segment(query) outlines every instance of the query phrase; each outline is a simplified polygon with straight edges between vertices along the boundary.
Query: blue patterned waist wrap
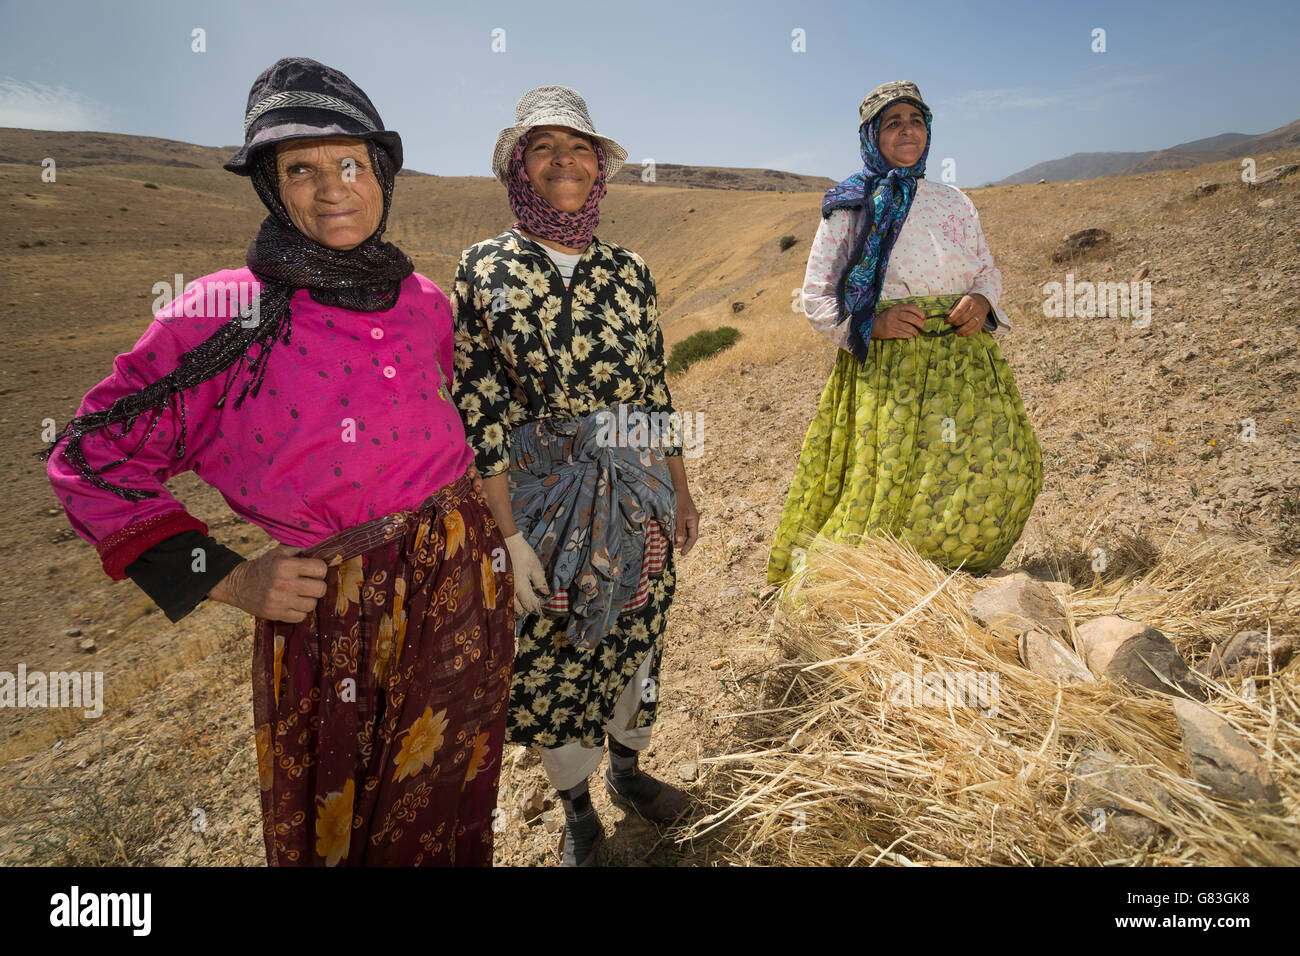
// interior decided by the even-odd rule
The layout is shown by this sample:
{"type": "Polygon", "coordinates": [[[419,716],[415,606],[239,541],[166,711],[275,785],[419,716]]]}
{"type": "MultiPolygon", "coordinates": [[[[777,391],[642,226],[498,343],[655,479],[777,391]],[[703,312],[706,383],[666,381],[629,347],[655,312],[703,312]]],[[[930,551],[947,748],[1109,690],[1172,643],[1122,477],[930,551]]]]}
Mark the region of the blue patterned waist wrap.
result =
{"type": "Polygon", "coordinates": [[[638,405],[617,405],[572,418],[547,418],[514,427],[510,447],[509,486],[515,523],[541,560],[552,595],[567,593],[569,609],[565,631],[570,644],[581,649],[592,649],[610,632],[618,615],[638,590],[645,551],[647,521],[655,519],[671,543],[674,532],[676,499],[664,449],[672,446],[667,415],[638,405]]]}

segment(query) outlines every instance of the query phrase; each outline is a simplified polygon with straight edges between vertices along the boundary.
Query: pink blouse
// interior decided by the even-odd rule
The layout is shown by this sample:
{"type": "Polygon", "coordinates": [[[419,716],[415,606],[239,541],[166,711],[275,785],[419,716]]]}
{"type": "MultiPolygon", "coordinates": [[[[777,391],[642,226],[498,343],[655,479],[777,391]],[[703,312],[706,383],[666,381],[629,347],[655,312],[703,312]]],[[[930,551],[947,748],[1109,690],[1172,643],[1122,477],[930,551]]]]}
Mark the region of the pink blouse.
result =
{"type": "MultiPolygon", "coordinates": [[[[880,299],[884,300],[926,295],[980,293],[989,300],[997,325],[994,335],[1010,331],[1009,319],[998,306],[1003,283],[984,237],[976,209],[968,197],[957,188],[921,178],[912,205],[890,255],[880,299]]],[[[848,262],[865,213],[860,209],[840,209],[823,219],[811,246],[803,291],[803,307],[811,325],[841,349],[846,346],[851,323],[839,321],[836,287],[841,274],[848,262]]]]}
{"type": "MultiPolygon", "coordinates": [[[[98,545],[109,569],[102,541],[129,542],[113,563],[117,571],[166,534],[156,529],[203,528],[163,486],[167,478],[191,470],[221,493],[233,511],[286,545],[306,547],[340,531],[388,513],[414,507],[434,491],[464,474],[474,458],[449,389],[453,368],[453,325],[448,298],[429,279],[414,273],[403,282],[399,303],[387,312],[363,313],[318,304],[302,289],[291,300],[291,342],[275,344],[259,394],[232,407],[247,373],[241,370],[223,409],[214,407],[234,369],[185,392],[186,444],[182,458],[174,453],[179,420],[175,401],[166,409],[145,446],[130,461],[103,473],[112,484],[157,491],[159,496],[133,503],[87,484],[58,448],[48,464],[49,477],[76,533],[98,545]]],[[[201,278],[158,314],[133,349],[116,357],[114,372],[86,395],[78,414],[99,409],[176,368],[181,353],[203,341],[232,314],[221,291],[208,295],[210,284],[247,282],[254,293],[260,287],[249,269],[223,271],[201,278]]],[[[124,438],[114,439],[99,431],[86,436],[82,447],[90,464],[97,467],[119,458],[146,434],[149,416],[143,416],[124,438]]]]}

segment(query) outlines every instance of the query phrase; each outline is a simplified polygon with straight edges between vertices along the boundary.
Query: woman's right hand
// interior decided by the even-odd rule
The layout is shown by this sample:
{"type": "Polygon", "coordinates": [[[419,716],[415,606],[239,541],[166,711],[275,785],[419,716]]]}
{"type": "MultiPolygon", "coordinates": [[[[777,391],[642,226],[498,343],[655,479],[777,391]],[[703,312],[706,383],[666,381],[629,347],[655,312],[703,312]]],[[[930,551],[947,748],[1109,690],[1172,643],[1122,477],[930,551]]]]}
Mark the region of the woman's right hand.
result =
{"type": "Polygon", "coordinates": [[[208,593],[209,598],[240,608],[259,618],[288,623],[300,623],[314,610],[317,602],[327,591],[325,580],[328,565],[320,559],[296,557],[297,549],[279,545],[259,557],[240,563],[208,593]]]}
{"type": "Polygon", "coordinates": [[[892,306],[875,316],[872,324],[871,339],[890,339],[911,338],[923,331],[926,323],[926,316],[916,304],[900,303],[892,306]]]}
{"type": "Polygon", "coordinates": [[[542,599],[538,594],[549,595],[545,572],[538,557],[520,531],[505,538],[512,564],[515,584],[514,605],[516,613],[528,616],[536,613],[540,610],[542,599]]]}

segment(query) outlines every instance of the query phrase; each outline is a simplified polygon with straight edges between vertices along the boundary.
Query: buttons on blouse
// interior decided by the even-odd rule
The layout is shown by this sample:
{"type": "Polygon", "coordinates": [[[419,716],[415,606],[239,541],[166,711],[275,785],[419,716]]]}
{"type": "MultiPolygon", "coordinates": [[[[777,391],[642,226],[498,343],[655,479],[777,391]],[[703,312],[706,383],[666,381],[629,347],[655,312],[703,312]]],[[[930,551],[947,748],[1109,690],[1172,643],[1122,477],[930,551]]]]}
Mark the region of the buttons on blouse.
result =
{"type": "Polygon", "coordinates": [[[370,332],[371,337],[376,340],[382,339],[384,336],[384,332],[382,328],[378,327],[372,327],[370,332]]]}
{"type": "Polygon", "coordinates": [[[385,377],[391,379],[395,377],[397,373],[397,371],[394,366],[388,365],[383,368],[382,373],[385,377]]]}

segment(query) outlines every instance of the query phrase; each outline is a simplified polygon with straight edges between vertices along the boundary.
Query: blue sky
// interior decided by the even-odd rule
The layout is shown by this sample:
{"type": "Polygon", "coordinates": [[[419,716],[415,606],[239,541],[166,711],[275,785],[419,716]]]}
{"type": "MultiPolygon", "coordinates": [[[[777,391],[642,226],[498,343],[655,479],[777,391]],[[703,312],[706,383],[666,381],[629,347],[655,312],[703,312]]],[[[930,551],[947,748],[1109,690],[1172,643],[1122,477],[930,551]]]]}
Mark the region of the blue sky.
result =
{"type": "Polygon", "coordinates": [[[1154,149],[1225,132],[1261,133],[1300,118],[1300,71],[1294,66],[1300,7],[1294,0],[1258,0],[1234,6],[1216,2],[1001,3],[752,2],[470,2],[145,0],[141,2],[0,2],[0,126],[99,130],[156,136],[209,145],[237,144],[248,87],[258,73],[280,56],[305,55],[344,70],[368,92],[389,127],[402,133],[409,167],[444,175],[487,175],[496,131],[512,122],[514,100],[530,87],[559,82],[584,94],[598,129],[628,147],[630,161],[764,167],[842,178],[857,169],[857,104],[872,87],[892,79],[914,80],[936,113],[929,175],[937,179],[941,158],[954,159],[958,186],[975,186],[1070,152],[1154,149]],[[1105,29],[1106,52],[1092,52],[1092,30],[1105,29]],[[206,53],[191,51],[194,28],[205,30],[206,53]],[[505,30],[505,52],[492,52],[492,30],[505,30]],[[794,30],[804,30],[806,53],[792,50],[794,30]]]}

